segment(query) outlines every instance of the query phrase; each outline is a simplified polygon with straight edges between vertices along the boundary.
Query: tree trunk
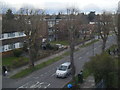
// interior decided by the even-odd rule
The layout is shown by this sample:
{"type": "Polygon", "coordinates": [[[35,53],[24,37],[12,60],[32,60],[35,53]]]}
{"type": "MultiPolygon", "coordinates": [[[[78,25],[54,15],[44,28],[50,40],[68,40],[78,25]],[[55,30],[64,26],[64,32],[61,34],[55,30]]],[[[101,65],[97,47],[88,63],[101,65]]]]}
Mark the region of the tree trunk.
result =
{"type": "Polygon", "coordinates": [[[105,50],[106,44],[106,40],[104,38],[102,48],[102,52],[106,51],[105,50]]]}
{"type": "Polygon", "coordinates": [[[75,74],[75,70],[74,61],[74,54],[73,56],[74,52],[74,47],[73,43],[71,43],[70,48],[71,52],[70,50],[70,59],[72,67],[72,76],[73,78],[75,74]]]}
{"type": "Polygon", "coordinates": [[[70,31],[70,59],[72,70],[71,69],[72,73],[71,71],[72,76],[72,80],[75,84],[75,88],[76,86],[75,73],[74,58],[74,40],[73,33],[74,32],[70,31]]]}
{"type": "Polygon", "coordinates": [[[34,59],[33,55],[34,53],[32,49],[33,49],[30,43],[32,43],[30,38],[29,37],[28,46],[29,58],[29,67],[32,68],[34,67],[34,59]]]}
{"type": "Polygon", "coordinates": [[[34,67],[34,61],[31,48],[29,48],[29,67],[32,68],[34,67]]]}

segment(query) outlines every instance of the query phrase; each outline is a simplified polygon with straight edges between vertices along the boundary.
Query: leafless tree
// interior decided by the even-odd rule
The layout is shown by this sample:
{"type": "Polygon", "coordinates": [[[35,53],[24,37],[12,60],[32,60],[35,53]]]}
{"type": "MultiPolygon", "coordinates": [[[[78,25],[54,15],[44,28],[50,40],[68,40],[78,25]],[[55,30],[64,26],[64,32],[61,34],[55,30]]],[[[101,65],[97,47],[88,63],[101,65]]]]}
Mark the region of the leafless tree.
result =
{"type": "Polygon", "coordinates": [[[117,37],[118,34],[118,30],[117,25],[118,14],[116,13],[114,14],[113,15],[113,30],[117,37]]]}
{"type": "Polygon", "coordinates": [[[69,36],[70,48],[70,58],[72,69],[72,78],[73,82],[77,82],[75,80],[75,73],[76,73],[74,61],[74,50],[75,42],[76,38],[75,33],[78,28],[77,25],[77,14],[79,13],[78,9],[74,8],[68,8],[67,11],[67,29],[69,32],[69,34],[70,38],[69,36]]]}
{"type": "Polygon", "coordinates": [[[113,19],[112,21],[112,15],[109,13],[103,12],[103,14],[99,15],[97,21],[98,19],[98,32],[100,35],[103,41],[102,50],[103,52],[105,50],[106,44],[106,43],[110,30],[113,28],[111,27],[113,23],[112,24],[113,19]]]}
{"type": "Polygon", "coordinates": [[[45,22],[44,24],[43,20],[44,22],[44,12],[41,10],[37,10],[21,9],[20,12],[21,10],[19,17],[19,24],[22,31],[24,31],[24,32],[26,35],[26,41],[29,54],[29,65],[30,67],[34,67],[34,62],[37,58],[37,57],[39,50],[39,46],[41,42],[40,41],[42,37],[42,35],[40,34],[43,30],[45,22]]]}

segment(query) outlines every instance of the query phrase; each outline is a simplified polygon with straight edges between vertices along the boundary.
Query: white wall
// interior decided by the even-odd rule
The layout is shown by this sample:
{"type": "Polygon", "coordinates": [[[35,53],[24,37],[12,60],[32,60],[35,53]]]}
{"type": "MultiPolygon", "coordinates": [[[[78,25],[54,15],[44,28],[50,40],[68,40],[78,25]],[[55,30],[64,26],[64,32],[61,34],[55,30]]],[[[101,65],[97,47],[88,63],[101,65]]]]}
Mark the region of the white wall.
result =
{"type": "Polygon", "coordinates": [[[0,38],[0,40],[8,39],[21,37],[27,36],[23,33],[21,36],[20,33],[22,32],[14,32],[15,34],[15,36],[9,37],[8,36],[9,33],[0,34],[4,36],[4,38],[0,38]]]}
{"type": "MultiPolygon", "coordinates": [[[[4,52],[12,50],[13,49],[9,49],[9,45],[3,45],[5,46],[0,46],[0,52],[4,52]],[[4,49],[3,50],[3,48],[4,48],[4,49]]],[[[15,45],[15,49],[20,48],[21,48],[20,45],[22,43],[18,42],[13,45],[15,45]]]]}

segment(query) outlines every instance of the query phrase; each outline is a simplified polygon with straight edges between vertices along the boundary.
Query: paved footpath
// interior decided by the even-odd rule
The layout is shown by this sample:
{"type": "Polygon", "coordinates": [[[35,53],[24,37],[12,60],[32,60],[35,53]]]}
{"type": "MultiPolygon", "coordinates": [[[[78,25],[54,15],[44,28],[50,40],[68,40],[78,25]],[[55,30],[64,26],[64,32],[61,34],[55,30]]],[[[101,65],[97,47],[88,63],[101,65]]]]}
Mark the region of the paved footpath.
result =
{"type": "Polygon", "coordinates": [[[83,84],[80,85],[81,88],[95,88],[95,81],[93,76],[89,76],[84,80],[83,84]]]}

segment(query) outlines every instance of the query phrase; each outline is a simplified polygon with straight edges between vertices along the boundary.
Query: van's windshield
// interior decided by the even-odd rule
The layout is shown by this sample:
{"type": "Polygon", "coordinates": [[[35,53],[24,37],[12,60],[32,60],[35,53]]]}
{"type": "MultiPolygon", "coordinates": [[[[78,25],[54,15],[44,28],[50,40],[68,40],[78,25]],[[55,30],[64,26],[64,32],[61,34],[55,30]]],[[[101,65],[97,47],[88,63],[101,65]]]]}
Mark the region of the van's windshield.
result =
{"type": "Polygon", "coordinates": [[[65,71],[67,68],[67,66],[65,66],[61,65],[58,69],[59,70],[65,71]]]}

